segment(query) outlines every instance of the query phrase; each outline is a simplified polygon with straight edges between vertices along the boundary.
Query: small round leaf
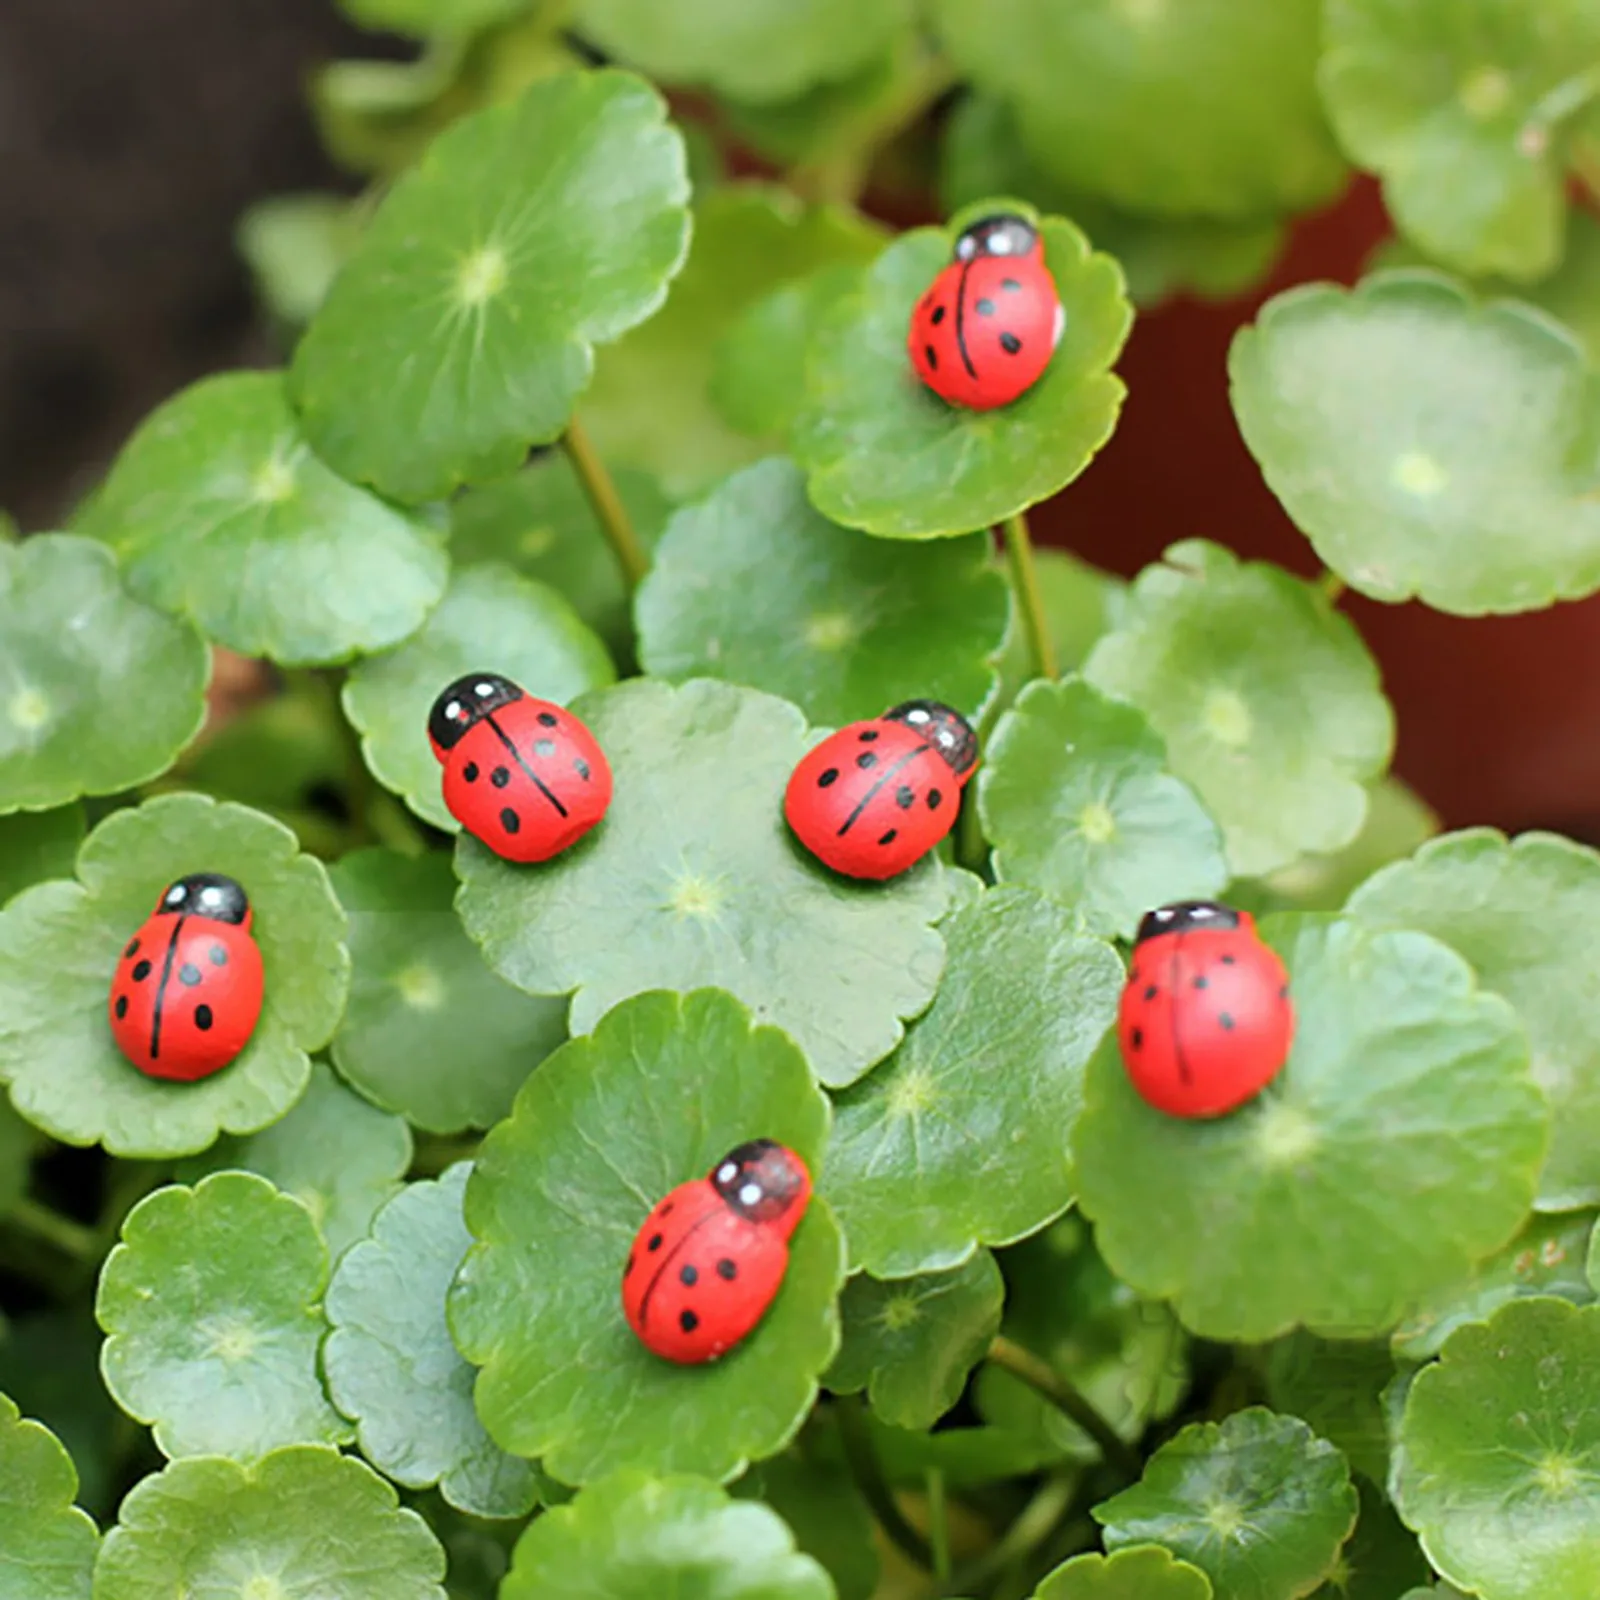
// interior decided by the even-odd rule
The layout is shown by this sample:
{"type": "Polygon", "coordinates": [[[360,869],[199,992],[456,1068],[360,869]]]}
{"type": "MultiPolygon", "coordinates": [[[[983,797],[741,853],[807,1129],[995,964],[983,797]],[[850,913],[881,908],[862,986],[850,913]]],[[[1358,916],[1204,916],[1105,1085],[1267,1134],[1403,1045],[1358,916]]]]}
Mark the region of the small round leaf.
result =
{"type": "Polygon", "coordinates": [[[1001,888],[952,913],[943,924],[950,960],[936,997],[889,1062],[839,1098],[829,1157],[829,1193],[848,1235],[853,1264],[886,1279],[952,1268],[969,1258],[979,1244],[1008,1244],[1038,1229],[1072,1202],[1075,1187],[1066,1138],[1081,1105],[1084,1066],[1115,1015],[1122,968],[1108,944],[1083,935],[1066,908],[1022,888],[1001,888]]]}
{"type": "Polygon", "coordinates": [[[817,508],[833,521],[885,537],[919,539],[965,533],[992,525],[1050,496],[1081,473],[1114,430],[1125,389],[1110,371],[1130,330],[1131,314],[1120,270],[1112,259],[1094,252],[1072,224],[1050,217],[1040,222],[1045,258],[1065,312],[1063,337],[1043,377],[1018,400],[998,410],[979,412],[949,405],[922,386],[904,348],[913,306],[951,258],[952,232],[925,228],[902,235],[883,251],[854,292],[840,297],[819,320],[812,337],[804,405],[793,432],[793,451],[808,474],[808,492],[817,508]]]}
{"type": "Polygon", "coordinates": [[[444,1600],[445,1553],[421,1516],[398,1506],[395,1491],[366,1465],[324,1446],[304,1445],[278,1449],[251,1467],[215,1457],[177,1461],[137,1485],[122,1503],[118,1525],[106,1536],[95,1571],[94,1600],[152,1600],[152,1596],[190,1596],[202,1600],[444,1600]]]}
{"type": "Polygon", "coordinates": [[[350,1002],[330,1052],[341,1074],[371,1101],[429,1131],[444,1134],[491,1125],[506,1114],[523,1079],[566,1037],[566,1000],[521,993],[489,970],[451,908],[456,885],[447,857],[433,852],[413,861],[388,850],[368,850],[344,858],[330,871],[334,887],[350,918],[350,946],[354,968],[350,1002]]]}
{"type": "Polygon", "coordinates": [[[656,310],[684,258],[689,230],[684,147],[653,88],[626,72],[565,72],[535,83],[517,99],[461,118],[386,194],[297,350],[290,383],[312,442],[338,471],[408,503],[443,498],[457,485],[506,475],[521,464],[531,446],[559,436],[592,372],[594,344],[612,341],[656,310]]]}
{"type": "Polygon", "coordinates": [[[1043,1579],[1035,1593],[1035,1600],[1212,1600],[1213,1589],[1204,1571],[1176,1558],[1164,1546],[1135,1544],[1106,1555],[1086,1554],[1072,1558],[1043,1579]]]}
{"type": "Polygon", "coordinates": [[[1032,682],[998,724],[979,776],[978,798],[984,834],[995,846],[994,869],[997,879],[1036,888],[1076,909],[1089,932],[1129,938],[1150,906],[1177,900],[1214,898],[1230,880],[1219,831],[1188,785],[1167,771],[1165,748],[1139,709],[1108,699],[1082,680],[1032,682]]]}
{"type": "Polygon", "coordinates": [[[1419,597],[1438,610],[1470,616],[1531,610],[1600,588],[1600,511],[1584,461],[1593,407],[1586,356],[1575,338],[1544,315],[1511,301],[1476,304],[1453,279],[1414,269],[1376,274],[1353,290],[1310,284],[1277,297],[1235,339],[1230,358],[1233,404],[1242,434],[1268,483],[1324,562],[1360,592],[1388,603],[1419,597]]]}
{"type": "Polygon", "coordinates": [[[417,629],[444,590],[448,567],[442,539],[434,529],[338,477],[308,446],[287,404],[281,373],[234,373],[204,379],[159,407],[126,445],[79,526],[115,549],[133,593],[166,610],[190,617],[207,637],[246,656],[265,656],[288,665],[337,661],[394,644],[417,629]]]}
{"type": "Polygon", "coordinates": [[[1218,1595],[1231,1600],[1294,1600],[1313,1591],[1328,1573],[1356,1521],[1359,1500],[1342,1455],[1299,1420],[1252,1407],[1222,1421],[1187,1426],[1148,1460],[1141,1482],[1093,1508],[1092,1515],[1103,1525],[1109,1550],[1147,1542],[1161,1544],[1208,1575],[1218,1595]]]}
{"type": "Polygon", "coordinates": [[[244,807],[182,793],[114,812],[91,833],[79,855],[77,881],[51,881],[26,890],[0,911],[0,1080],[9,1082],[12,1102],[27,1119],[67,1144],[102,1144],[115,1155],[157,1157],[190,1154],[212,1144],[219,1132],[252,1133],[281,1117],[303,1092],[310,1072],[308,1053],[327,1044],[344,1006],[349,974],[344,919],[321,863],[301,853],[289,829],[244,807]],[[197,869],[227,873],[245,886],[254,910],[253,935],[262,953],[266,985],[260,1019],[243,1053],[225,1069],[197,1083],[148,1078],[123,1058],[110,1033],[107,1011],[110,984],[125,943],[150,915],[163,886],[197,869]]]}
{"type": "Polygon", "coordinates": [[[713,1484],[685,1474],[653,1478],[636,1471],[619,1471],[536,1520],[518,1541],[511,1570],[500,1591],[502,1600],[661,1600],[669,1594],[673,1600],[834,1600],[835,1590],[824,1569],[809,1556],[797,1552],[791,1531],[771,1509],[758,1503],[732,1500],[713,1484]]]}
{"type": "Polygon", "coordinates": [[[676,1185],[706,1174],[727,1151],[751,1138],[769,1137],[796,1151],[817,1176],[829,1111],[794,1043],[774,1028],[755,1026],[748,1012],[723,991],[701,990],[688,995],[642,994],[610,1011],[589,1035],[560,1048],[520,1091],[512,1115],[486,1138],[467,1189],[466,1218],[479,1243],[466,1257],[448,1304],[452,1334],[465,1357],[481,1368],[475,1403],[492,1438],[514,1454],[539,1457],[557,1479],[579,1485],[625,1465],[660,1471],[694,1470],[722,1480],[783,1447],[808,1413],[839,1340],[835,1300],[844,1278],[843,1243],[826,1201],[814,1199],[796,1231],[783,1287],[757,1330],[714,1365],[678,1367],[646,1350],[623,1318],[621,1272],[638,1229],[655,1204],[676,1185]]]}
{"type": "Polygon", "coordinates": [[[875,715],[908,698],[936,698],[975,718],[995,686],[992,660],[1005,635],[1010,603],[1005,580],[990,564],[988,539],[980,534],[925,550],[865,538],[828,521],[807,502],[803,474],[791,461],[775,456],[736,474],[700,503],[673,517],[635,602],[644,670],[672,681],[699,675],[724,678],[787,697],[817,723],[836,725],[875,715]]]}
{"type": "Polygon", "coordinates": [[[93,1521],[72,1503],[78,1491],[78,1478],[69,1455],[55,1436],[38,1422],[22,1418],[15,1403],[0,1393],[0,1593],[21,1600],[87,1600],[99,1539],[93,1521]]]}
{"type": "Polygon", "coordinates": [[[1543,1210],[1560,1211],[1600,1203],[1600,1019],[1595,1010],[1596,987],[1587,945],[1600,914],[1600,853],[1552,834],[1528,833],[1511,842],[1491,829],[1475,829],[1442,836],[1369,879],[1350,899],[1348,913],[1371,926],[1417,928],[1450,945],[1471,964],[1483,987],[1506,998],[1517,1010],[1529,1037],[1534,1075],[1548,1097],[1553,1113],[1551,1146],[1535,1203],[1543,1210]]]}
{"type": "Polygon", "coordinates": [[[874,1600],[882,1569],[872,1516],[852,1478],[821,1449],[792,1448],[753,1467],[728,1490],[737,1498],[762,1501],[790,1527],[799,1550],[820,1562],[833,1581],[839,1600],[874,1600]]]}
{"type": "Polygon", "coordinates": [[[334,1262],[367,1231],[377,1210],[396,1192],[414,1154],[411,1133],[402,1118],[372,1106],[338,1080],[326,1063],[313,1062],[310,1080],[302,1097],[283,1118],[261,1131],[243,1138],[225,1137],[200,1156],[181,1164],[177,1176],[186,1183],[224,1169],[243,1169],[262,1176],[303,1205],[311,1215],[334,1262]]]}
{"type": "Polygon", "coordinates": [[[0,541],[0,761],[0,813],[58,807],[82,794],[104,794],[135,786],[163,772],[200,729],[210,660],[201,639],[188,624],[163,615],[127,592],[111,555],[88,539],[45,534],[15,545],[0,541]]]}
{"type": "Polygon", "coordinates": [[[138,1204],[123,1224],[122,1239],[101,1270],[95,1317],[107,1335],[101,1366],[107,1387],[125,1412],[153,1426],[156,1442],[166,1456],[222,1455],[249,1461],[287,1443],[345,1443],[352,1432],[328,1403],[317,1372],[317,1351],[325,1326],[320,1302],[328,1279],[328,1253],[306,1208],[253,1173],[221,1172],[193,1187],[167,1186],[138,1204]]]}
{"type": "Polygon", "coordinates": [[[1439,1362],[1422,1370],[1410,1388],[1400,1426],[1394,1494],[1403,1519],[1417,1532],[1430,1561],[1445,1577],[1486,1600],[1586,1600],[1600,1589],[1600,1481],[1592,1466],[1600,1447],[1600,1307],[1578,1308],[1558,1299],[1528,1299],[1502,1306],[1487,1322],[1463,1326],[1446,1342],[1439,1362]]]}
{"type": "Polygon", "coordinates": [[[529,1464],[505,1454],[489,1439],[472,1406],[474,1373],[452,1345],[445,1315],[446,1293],[472,1240],[462,1219],[462,1196],[471,1167],[462,1162],[436,1181],[411,1184],[382,1209],[368,1237],[341,1260],[327,1294],[327,1316],[332,1328],[322,1355],[330,1393],[341,1411],[355,1422],[362,1453],[390,1478],[412,1489],[438,1484],[447,1503],[476,1516],[496,1518],[525,1516],[536,1500],[535,1478],[529,1464]]]}
{"type": "Polygon", "coordinates": [[[1357,161],[1383,178],[1385,202],[1401,230],[1436,258],[1466,272],[1538,279],[1559,266],[1565,230],[1565,169],[1576,137],[1593,136],[1594,117],[1574,115],[1593,105],[1593,65],[1600,56],[1600,15],[1584,3],[1529,8],[1499,0],[1434,0],[1408,5],[1386,0],[1330,0],[1319,79],[1340,141],[1357,161]]]}
{"type": "Polygon", "coordinates": [[[85,818],[82,806],[73,804],[46,811],[13,813],[0,819],[0,907],[25,887],[48,879],[71,875],[85,832],[85,818]]]}
{"type": "Polygon", "coordinates": [[[1095,1221],[1098,1244],[1116,1274],[1142,1293],[1171,1299],[1186,1326],[1212,1339],[1265,1340],[1301,1323],[1341,1338],[1384,1333],[1416,1298],[1448,1283],[1511,1236],[1526,1214],[1547,1137],[1546,1106],[1528,1071],[1526,1041],[1509,1005],[1478,989],[1462,958],[1426,934],[1372,931],[1354,922],[1311,915],[1266,919],[1260,926],[1290,971],[1297,1028],[1288,1064],[1262,1094],[1231,1115],[1203,1122],[1172,1118],[1149,1107],[1133,1090],[1112,1039],[1088,1067],[1084,1110],[1072,1133],[1082,1209],[1095,1221]]]}
{"type": "Polygon", "coordinates": [[[427,717],[443,687],[467,672],[490,669],[508,676],[531,694],[563,704],[581,691],[611,682],[616,674],[604,647],[556,591],[496,564],[455,572],[445,597],[421,631],[392,651],[360,663],[349,676],[341,696],[346,714],[361,734],[364,758],[375,777],[404,798],[410,809],[438,828],[455,832],[459,826],[443,804],[440,767],[427,739],[427,717]]]}
{"type": "Polygon", "coordinates": [[[1396,1361],[1385,1341],[1323,1340],[1301,1329],[1277,1342],[1271,1349],[1265,1365],[1266,1392],[1273,1409],[1298,1416],[1343,1453],[1353,1470],[1374,1483],[1387,1482],[1389,1449],[1383,1393],[1396,1375],[1396,1361]]]}
{"type": "Polygon", "coordinates": [[[496,972],[529,993],[574,993],[569,1024],[583,1034],[617,1001],[651,988],[723,987],[796,1039],[824,1084],[851,1083],[898,1044],[905,1019],[922,1011],[933,994],[943,965],[943,941],[931,926],[945,911],[947,886],[934,856],[888,884],[864,884],[838,877],[814,862],[789,835],[781,808],[786,780],[808,744],[801,715],[783,700],[707,679],[676,687],[639,679],[587,697],[576,706],[613,764],[616,791],[606,820],[575,847],[535,871],[507,864],[468,836],[457,841],[458,913],[496,972]]]}
{"type": "Polygon", "coordinates": [[[1394,737],[1393,715],[1380,687],[1378,669],[1354,625],[1310,585],[1267,563],[1241,563],[1233,553],[1206,541],[1190,540],[1168,548],[1163,560],[1140,573],[1119,610],[1118,624],[1097,643],[1082,671],[1094,688],[1139,706],[1166,744],[1170,770],[1192,786],[1223,830],[1229,860],[1237,876],[1259,876],[1305,853],[1336,850],[1357,836],[1366,811],[1365,783],[1387,764],[1394,737]]]}
{"type": "Polygon", "coordinates": [[[958,1401],[971,1369],[981,1360],[999,1326],[1004,1287],[992,1254],[981,1249],[954,1271],[883,1282],[862,1273],[849,1280],[840,1304],[843,1332],[841,1351],[823,1380],[830,1391],[847,1394],[866,1389],[875,1414],[886,1423],[909,1429],[929,1429],[958,1401]]]}

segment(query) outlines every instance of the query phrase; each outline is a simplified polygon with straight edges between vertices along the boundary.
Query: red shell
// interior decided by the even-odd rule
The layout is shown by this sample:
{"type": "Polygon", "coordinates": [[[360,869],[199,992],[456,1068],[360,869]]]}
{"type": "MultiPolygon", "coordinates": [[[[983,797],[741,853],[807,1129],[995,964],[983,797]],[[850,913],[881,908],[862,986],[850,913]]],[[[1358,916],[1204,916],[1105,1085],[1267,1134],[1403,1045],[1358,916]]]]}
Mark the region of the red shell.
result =
{"type": "Polygon", "coordinates": [[[1060,340],[1064,316],[1054,280],[1044,262],[1042,242],[1036,230],[1019,217],[986,218],[965,230],[957,242],[954,259],[939,274],[913,311],[907,341],[909,358],[923,383],[948,403],[976,410],[995,409],[1015,401],[1043,375],[1060,340]]]}
{"type": "Polygon", "coordinates": [[[1228,1113],[1258,1094],[1281,1070],[1289,1054],[1295,1025],[1286,969],[1276,953],[1259,938],[1251,915],[1203,901],[1163,908],[1144,919],[1119,1007],[1118,1038],[1127,1073],[1137,1092],[1156,1109],[1184,1118],[1208,1118],[1228,1113]]]}
{"type": "Polygon", "coordinates": [[[624,1312],[635,1334],[653,1353],[681,1365],[714,1361],[743,1340],[758,1324],[780,1289],[789,1259],[788,1242],[808,1206],[812,1180],[799,1155],[770,1141],[760,1140],[735,1148],[704,1177],[679,1185],[658,1204],[640,1228],[621,1280],[624,1312]]]}
{"type": "Polygon", "coordinates": [[[445,805],[461,826],[502,858],[521,863],[542,862],[569,848],[601,821],[612,798],[612,773],[603,751],[582,721],[564,707],[532,697],[499,675],[475,672],[455,681],[437,697],[429,723],[430,744],[444,768],[442,788],[445,805]]]}
{"type": "Polygon", "coordinates": [[[785,817],[802,844],[827,866],[850,877],[880,881],[905,871],[948,835],[958,813],[961,791],[977,764],[976,736],[960,715],[933,702],[910,702],[885,716],[840,728],[803,757],[792,773],[785,795],[785,817]],[[942,719],[941,730],[954,726],[960,744],[955,763],[928,730],[933,724],[907,721],[904,714],[921,709],[942,719]]]}
{"type": "Polygon", "coordinates": [[[156,1078],[193,1082],[223,1069],[244,1050],[260,1016],[264,989],[262,956],[250,932],[253,916],[243,892],[236,883],[219,875],[201,874],[181,879],[164,890],[153,913],[125,946],[112,983],[108,1005],[110,1028],[121,1052],[143,1073],[156,1078]],[[224,896],[212,903],[201,896],[224,896]]]}

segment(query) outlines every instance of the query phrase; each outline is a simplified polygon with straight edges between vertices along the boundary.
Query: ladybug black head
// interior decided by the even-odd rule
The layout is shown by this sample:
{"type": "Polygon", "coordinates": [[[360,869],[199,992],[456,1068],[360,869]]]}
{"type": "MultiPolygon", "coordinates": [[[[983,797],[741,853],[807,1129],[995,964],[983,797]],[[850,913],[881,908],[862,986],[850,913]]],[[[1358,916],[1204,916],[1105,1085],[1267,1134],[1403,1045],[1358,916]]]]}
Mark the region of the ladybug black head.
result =
{"type": "Polygon", "coordinates": [[[975,731],[967,720],[948,705],[931,700],[911,700],[896,706],[885,714],[885,719],[903,722],[940,754],[959,778],[971,771],[978,758],[978,739],[975,731]]]}
{"type": "Polygon", "coordinates": [[[761,1139],[740,1145],[728,1153],[710,1174],[710,1180],[721,1197],[737,1214],[753,1222],[770,1222],[784,1214],[809,1191],[809,1178],[804,1165],[794,1153],[773,1141],[761,1139]]]}
{"type": "Polygon", "coordinates": [[[495,673],[480,672],[463,675],[445,688],[436,699],[429,716],[428,730],[430,739],[438,752],[449,751],[469,729],[494,710],[523,697],[523,691],[508,679],[495,673]]]}
{"type": "Polygon", "coordinates": [[[956,241],[954,257],[957,261],[969,262],[985,257],[1000,257],[1015,258],[1027,255],[1037,243],[1037,231],[1021,217],[1011,214],[1000,214],[980,219],[964,229],[956,241]]]}
{"type": "Polygon", "coordinates": [[[1151,911],[1144,916],[1138,928],[1136,944],[1161,935],[1206,929],[1230,930],[1240,927],[1240,913],[1222,903],[1206,901],[1189,901],[1170,904],[1151,911]]]}
{"type": "Polygon", "coordinates": [[[198,873],[176,880],[163,891],[155,914],[189,915],[237,925],[247,924],[250,914],[248,898],[240,884],[231,878],[220,874],[198,873]]]}

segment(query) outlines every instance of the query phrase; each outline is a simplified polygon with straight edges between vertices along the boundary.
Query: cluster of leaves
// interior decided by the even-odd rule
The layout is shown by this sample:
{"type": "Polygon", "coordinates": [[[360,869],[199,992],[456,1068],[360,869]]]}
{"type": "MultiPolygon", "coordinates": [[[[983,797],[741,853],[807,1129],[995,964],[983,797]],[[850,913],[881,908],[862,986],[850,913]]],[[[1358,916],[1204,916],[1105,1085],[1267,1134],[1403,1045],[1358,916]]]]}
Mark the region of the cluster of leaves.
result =
{"type": "Polygon", "coordinates": [[[405,1600],[686,1595],[802,1600],[941,1593],[1069,1600],[1395,1600],[1401,1593],[1576,1600],[1600,1588],[1600,1028],[1586,935],[1600,909],[1600,855],[1552,835],[1447,834],[1387,771],[1395,731],[1372,656],[1336,602],[1344,586],[1466,614],[1526,610],[1600,588],[1588,351],[1600,318],[1594,224],[1567,227],[1567,182],[1600,169],[1600,31],[1590,9],[1549,0],[1131,0],[1112,8],[1001,0],[343,0],[355,21],[424,41],[415,61],[338,63],[315,86],[322,132],[370,193],[274,199],[240,230],[289,354],[284,369],[209,378],[151,416],[65,531],[0,545],[0,1593],[36,1600],[405,1600]],[[1233,348],[1234,407],[1249,449],[1328,571],[1314,583],[1187,535],[1128,585],[1029,543],[1024,513],[1079,475],[1115,429],[1132,304],[1257,282],[1294,215],[1337,193],[1351,160],[1376,173],[1418,265],[1274,298],[1233,348]],[[1132,1093],[1109,1031],[1137,918],[1154,902],[1217,894],[1251,907],[1291,972],[1298,1032],[1284,1073],[1251,1105],[1211,1124],[1165,1119],[1132,1093]],[[712,1368],[673,1368],[635,1342],[619,1310],[620,1263],[654,1199],[756,1135],[792,1145],[819,1177],[779,1298],[753,1338],[712,1368]],[[911,696],[940,697],[975,719],[986,751],[951,845],[891,884],[846,883],[799,851],[779,810],[786,774],[823,731],[911,696]],[[441,684],[484,667],[577,709],[609,753],[617,795],[597,833],[545,867],[514,868],[454,831],[423,726],[441,684]],[[104,1007],[118,952],[168,880],[208,868],[247,885],[267,974],[263,1018],[239,1060],[196,1086],[145,1079],[114,1048],[104,1007]],[[918,388],[903,359],[907,314],[972,209],[1007,197],[1037,214],[1066,329],[1043,381],[1001,413],[953,411],[918,388]],[[228,726],[202,728],[217,650],[258,661],[273,690],[228,726]],[[889,237],[856,198],[924,187],[935,168],[950,223],[889,237]],[[722,178],[732,147],[788,182],[722,178]],[[681,126],[640,72],[687,96],[681,126]]]}

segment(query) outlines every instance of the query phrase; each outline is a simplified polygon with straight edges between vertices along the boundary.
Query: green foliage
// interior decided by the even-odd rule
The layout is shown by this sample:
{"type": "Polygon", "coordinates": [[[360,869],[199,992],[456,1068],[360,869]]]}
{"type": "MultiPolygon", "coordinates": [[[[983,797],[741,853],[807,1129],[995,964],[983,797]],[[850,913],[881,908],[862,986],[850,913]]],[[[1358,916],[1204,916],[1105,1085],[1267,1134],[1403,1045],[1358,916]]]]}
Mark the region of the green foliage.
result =
{"type": "Polygon", "coordinates": [[[0,1393],[0,1591],[33,1600],[87,1600],[99,1534],[88,1516],[72,1504],[79,1483],[71,1461],[57,1438],[38,1422],[22,1418],[14,1402],[0,1393]]]}
{"type": "Polygon", "coordinates": [[[1034,1600],[1211,1600],[1213,1589],[1204,1571],[1177,1558],[1162,1545],[1131,1545],[1106,1556],[1090,1554],[1074,1557],[1050,1573],[1039,1585],[1034,1600]]]}

